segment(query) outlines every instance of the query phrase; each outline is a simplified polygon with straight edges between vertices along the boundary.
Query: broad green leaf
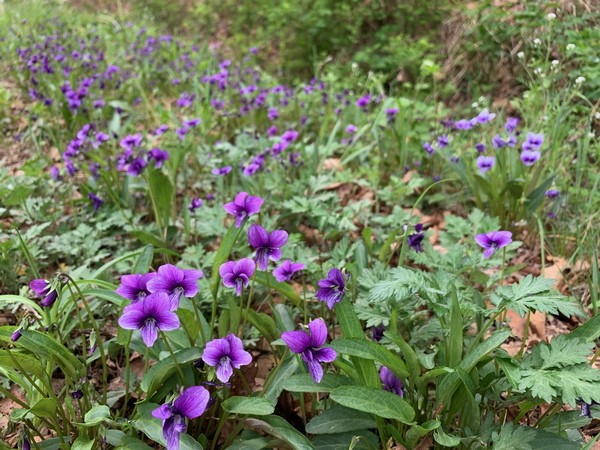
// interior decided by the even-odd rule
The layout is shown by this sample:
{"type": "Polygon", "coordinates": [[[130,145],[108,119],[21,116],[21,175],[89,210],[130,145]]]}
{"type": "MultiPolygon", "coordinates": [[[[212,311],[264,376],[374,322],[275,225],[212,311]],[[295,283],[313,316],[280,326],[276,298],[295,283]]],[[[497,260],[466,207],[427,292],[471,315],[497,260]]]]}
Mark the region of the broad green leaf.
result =
{"type": "Polygon", "coordinates": [[[142,441],[138,439],[131,436],[124,436],[120,442],[118,446],[116,446],[115,450],[152,450],[152,447],[149,446],[142,441]]]}
{"type": "Polygon", "coordinates": [[[245,308],[241,310],[241,315],[251,324],[269,341],[273,341],[279,338],[280,334],[274,321],[272,317],[265,313],[258,312],[253,309],[247,310],[245,308]]]}
{"type": "Polygon", "coordinates": [[[35,415],[35,416],[43,418],[48,417],[56,417],[59,406],[58,401],[54,398],[42,398],[35,403],[30,409],[29,412],[35,415]]]}
{"type": "Polygon", "coordinates": [[[293,427],[286,421],[282,417],[270,415],[257,418],[250,418],[245,422],[251,426],[251,427],[260,429],[265,432],[286,442],[295,450],[315,450],[315,449],[311,442],[301,433],[293,427]]]}
{"type": "Polygon", "coordinates": [[[261,450],[267,448],[274,448],[275,442],[281,442],[272,438],[266,437],[258,437],[260,438],[246,439],[239,439],[232,444],[224,450],[261,450]]]}
{"type": "Polygon", "coordinates": [[[41,317],[45,317],[45,313],[40,305],[34,301],[22,296],[7,294],[9,295],[0,295],[0,310],[7,310],[9,305],[20,304],[29,308],[36,311],[41,317]]]}
{"type": "Polygon", "coordinates": [[[387,330],[384,335],[393,341],[398,346],[403,357],[406,362],[408,372],[413,376],[418,376],[421,372],[421,367],[419,363],[418,357],[416,353],[412,347],[400,336],[392,333],[387,330]]]}
{"type": "Polygon", "coordinates": [[[73,443],[71,447],[71,450],[92,450],[93,447],[95,442],[94,440],[90,440],[85,436],[79,436],[73,443]]]}
{"type": "Polygon", "coordinates": [[[45,371],[45,369],[37,358],[23,353],[10,350],[0,350],[0,367],[10,371],[18,369],[13,359],[16,359],[21,367],[30,375],[32,375],[46,384],[47,377],[45,371]]]}
{"type": "Polygon", "coordinates": [[[288,391],[293,392],[330,392],[334,389],[341,386],[354,384],[354,381],[350,378],[345,376],[334,374],[325,373],[320,383],[316,383],[309,373],[292,375],[283,381],[283,388],[288,391]]]}
{"type": "Polygon", "coordinates": [[[354,430],[356,431],[333,434],[321,434],[316,436],[312,442],[316,449],[317,450],[338,450],[345,449],[360,450],[371,450],[378,449],[380,444],[378,436],[367,430],[354,430]]]}
{"type": "Polygon", "coordinates": [[[148,185],[150,194],[159,227],[162,229],[166,228],[169,224],[174,189],[170,179],[161,170],[152,170],[148,172],[148,185]]]}
{"type": "Polygon", "coordinates": [[[440,427],[434,433],[434,438],[435,442],[436,442],[442,446],[455,448],[460,444],[461,440],[459,437],[446,434],[440,427]]]}
{"type": "Polygon", "coordinates": [[[154,247],[151,245],[147,245],[142,251],[135,263],[132,273],[137,274],[144,274],[148,272],[151,266],[153,260],[154,254],[154,247]]]}
{"type": "Polygon", "coordinates": [[[233,396],[224,401],[222,404],[223,409],[229,413],[241,415],[268,415],[273,413],[275,409],[273,404],[270,401],[263,397],[255,397],[233,396]]]}
{"type": "Polygon", "coordinates": [[[376,428],[377,424],[372,415],[338,405],[334,405],[312,419],[306,426],[306,432],[312,434],[330,434],[367,429],[376,428]]]}
{"type": "Polygon", "coordinates": [[[284,388],[283,386],[286,380],[295,373],[298,368],[298,357],[294,354],[289,354],[289,356],[281,361],[269,374],[265,382],[265,388],[263,392],[264,397],[268,399],[271,403],[275,404],[284,388]]]}
{"type": "MultiPolygon", "coordinates": [[[[497,331],[486,340],[478,344],[468,352],[458,365],[456,369],[460,369],[467,373],[469,373],[481,359],[498,347],[511,335],[510,331],[497,331]]],[[[448,405],[450,400],[460,383],[460,378],[456,371],[445,376],[440,382],[437,387],[437,398],[438,402],[444,405],[448,405]]]]}
{"type": "Polygon", "coordinates": [[[87,412],[84,417],[84,421],[86,426],[95,426],[100,424],[106,419],[111,417],[110,411],[108,406],[104,405],[99,405],[94,407],[87,412]]]}
{"type": "Polygon", "coordinates": [[[369,413],[385,418],[398,420],[403,423],[411,424],[414,419],[415,413],[412,407],[403,399],[397,395],[381,389],[373,388],[362,386],[342,386],[333,390],[330,394],[331,399],[340,404],[346,407],[369,413]]]}
{"type": "Polygon", "coordinates": [[[301,296],[288,284],[284,282],[280,284],[271,273],[257,271],[254,276],[256,282],[265,286],[268,286],[272,289],[276,290],[278,293],[292,301],[293,304],[297,307],[301,307],[303,300],[301,296]]]}
{"type": "Polygon", "coordinates": [[[143,375],[141,383],[142,390],[150,396],[162,385],[165,380],[177,370],[177,365],[183,365],[198,360],[201,356],[199,349],[194,347],[177,351],[174,353],[175,361],[170,354],[167,358],[163,359],[149,369],[147,373],[143,375]]]}
{"type": "Polygon", "coordinates": [[[463,320],[460,306],[457,295],[455,290],[452,290],[452,303],[450,323],[450,335],[446,341],[448,346],[447,350],[448,352],[446,365],[452,368],[456,367],[461,359],[463,351],[463,320]]]}
{"type": "Polygon", "coordinates": [[[441,424],[439,420],[431,420],[422,424],[415,424],[410,427],[406,434],[406,440],[410,448],[414,448],[420,438],[439,428],[441,424]]]}
{"type": "Polygon", "coordinates": [[[573,330],[566,336],[570,339],[579,339],[588,342],[594,341],[600,337],[600,314],[588,319],[586,322],[573,330]]]}
{"type": "Polygon", "coordinates": [[[331,347],[339,353],[369,360],[374,360],[386,366],[402,379],[406,379],[410,374],[401,358],[388,349],[377,343],[363,339],[337,339],[331,342],[331,347]]]}

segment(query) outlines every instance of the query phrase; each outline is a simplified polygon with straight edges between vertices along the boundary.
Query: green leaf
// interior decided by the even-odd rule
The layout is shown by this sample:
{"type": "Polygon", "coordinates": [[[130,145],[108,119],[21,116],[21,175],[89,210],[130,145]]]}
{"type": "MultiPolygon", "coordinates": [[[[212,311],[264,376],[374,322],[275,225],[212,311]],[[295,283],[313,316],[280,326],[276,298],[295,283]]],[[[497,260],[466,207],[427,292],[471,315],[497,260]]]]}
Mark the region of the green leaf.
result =
{"type": "Polygon", "coordinates": [[[260,429],[268,434],[276,437],[286,442],[295,450],[315,450],[315,449],[311,442],[302,434],[281,417],[272,415],[260,417],[260,419],[252,418],[247,419],[246,421],[251,427],[260,429]]]}
{"type": "Polygon", "coordinates": [[[153,260],[154,254],[154,247],[151,245],[147,245],[142,251],[137,260],[134,266],[132,273],[137,274],[144,274],[148,272],[151,266],[153,260]]]}
{"type": "Polygon", "coordinates": [[[10,350],[0,350],[0,367],[10,371],[16,371],[17,367],[14,362],[15,358],[22,368],[24,370],[30,375],[32,375],[46,384],[47,377],[45,371],[45,369],[37,358],[23,353],[10,350]]]}
{"type": "MultiPolygon", "coordinates": [[[[458,365],[456,369],[460,369],[467,373],[469,373],[481,359],[498,347],[511,335],[510,331],[497,331],[486,340],[478,344],[468,352],[458,365]]],[[[445,376],[440,382],[437,387],[437,398],[438,402],[444,405],[448,405],[450,400],[460,383],[460,377],[456,371],[445,376]]]]}
{"type": "Polygon", "coordinates": [[[42,398],[35,403],[28,411],[33,414],[37,417],[45,418],[46,417],[56,417],[59,406],[58,401],[54,398],[42,398]]]}
{"type": "Polygon", "coordinates": [[[398,420],[403,423],[411,424],[415,415],[413,408],[403,399],[397,395],[380,389],[361,386],[342,386],[333,390],[330,394],[331,399],[340,404],[346,407],[369,413],[385,418],[398,420]]]}
{"type": "Polygon", "coordinates": [[[312,434],[332,434],[365,429],[376,428],[377,424],[372,415],[359,412],[355,410],[338,405],[334,405],[312,419],[306,426],[306,432],[312,434]]]}
{"type": "Polygon", "coordinates": [[[148,182],[149,190],[158,224],[161,229],[166,228],[169,224],[170,215],[174,189],[170,180],[164,173],[159,170],[152,170],[148,172],[148,182]]]}
{"type": "Polygon", "coordinates": [[[379,439],[375,434],[367,430],[354,430],[356,431],[333,434],[323,434],[317,435],[313,441],[313,444],[317,450],[339,450],[343,449],[362,450],[371,450],[379,448],[379,439]]]}
{"type": "Polygon", "coordinates": [[[544,200],[546,190],[548,190],[552,183],[554,176],[551,176],[543,182],[534,190],[527,196],[525,203],[525,210],[531,214],[534,214],[541,205],[544,200]]]}
{"type": "Polygon", "coordinates": [[[339,353],[353,356],[369,360],[374,360],[386,366],[400,378],[406,379],[410,374],[401,358],[386,348],[376,342],[368,341],[364,339],[337,339],[331,342],[331,347],[339,353]]]}
{"type": "Polygon", "coordinates": [[[224,401],[222,404],[223,409],[229,413],[241,415],[268,415],[274,412],[274,406],[270,401],[263,397],[253,397],[233,396],[224,401]]]}
{"type": "Polygon", "coordinates": [[[418,356],[410,345],[400,336],[387,331],[383,334],[394,342],[398,346],[403,357],[406,362],[408,372],[414,377],[419,375],[421,372],[421,367],[419,363],[418,356]]]}
{"type": "MultiPolygon", "coordinates": [[[[82,362],[65,347],[59,342],[47,335],[33,330],[22,330],[22,337],[14,344],[27,350],[37,357],[45,361],[52,361],[56,363],[67,377],[73,380],[77,380],[86,372],[82,362]]],[[[4,338],[1,334],[0,338],[4,338]]]]}
{"type": "Polygon", "coordinates": [[[434,433],[434,440],[439,444],[445,447],[450,447],[454,448],[458,446],[461,441],[459,437],[446,434],[440,427],[434,433]]]}
{"type": "Polygon", "coordinates": [[[177,351],[174,354],[175,360],[170,354],[167,358],[163,359],[149,369],[147,373],[143,375],[141,383],[142,390],[150,396],[155,393],[158,388],[164,383],[164,381],[176,371],[178,365],[183,365],[198,360],[201,356],[199,349],[194,347],[177,351]]]}
{"type": "Polygon", "coordinates": [[[79,436],[73,443],[71,447],[71,450],[92,450],[93,447],[95,442],[94,440],[90,440],[85,436],[79,436]]]}
{"type": "Polygon", "coordinates": [[[142,441],[138,439],[131,436],[124,436],[115,450],[152,450],[152,447],[149,446],[142,441]]]}
{"type": "Polygon", "coordinates": [[[491,302],[498,307],[514,309],[522,318],[529,312],[534,312],[539,311],[548,314],[562,314],[566,316],[576,316],[585,317],[580,305],[569,298],[553,290],[554,280],[543,277],[535,277],[528,275],[517,283],[498,288],[491,296],[491,302]]]}
{"type": "Polygon", "coordinates": [[[272,438],[264,437],[258,437],[260,438],[248,439],[241,439],[235,440],[233,444],[224,450],[261,450],[265,448],[274,448],[275,442],[281,442],[272,438]]]}
{"type": "Polygon", "coordinates": [[[418,440],[424,436],[435,430],[439,428],[441,424],[439,420],[435,419],[424,423],[420,425],[416,424],[412,425],[407,432],[406,435],[407,444],[409,444],[409,447],[414,448],[416,445],[418,440]]]}
{"type": "Polygon", "coordinates": [[[289,354],[289,356],[281,361],[280,362],[275,369],[270,372],[265,382],[266,387],[263,392],[264,397],[268,399],[271,403],[275,404],[284,388],[283,386],[286,380],[295,373],[298,368],[298,359],[295,354],[289,354]]]}
{"type": "Polygon", "coordinates": [[[87,412],[84,417],[85,426],[95,426],[101,424],[105,419],[109,419],[111,416],[109,407],[105,405],[99,405],[94,407],[87,412]]]}
{"type": "Polygon", "coordinates": [[[0,295],[0,310],[7,310],[9,305],[18,304],[28,307],[33,310],[37,312],[41,317],[45,317],[45,314],[41,306],[37,303],[25,297],[14,295],[0,295]]]}
{"type": "Polygon", "coordinates": [[[348,377],[340,375],[325,373],[320,383],[316,383],[310,374],[305,373],[303,374],[297,374],[287,378],[283,382],[283,389],[292,392],[330,392],[338,387],[346,385],[351,385],[354,383],[352,379],[348,377]]]}
{"type": "Polygon", "coordinates": [[[450,326],[450,335],[447,341],[448,348],[447,365],[452,368],[456,367],[459,363],[462,357],[463,349],[463,319],[457,295],[455,290],[452,290],[452,304],[450,326]]]}
{"type": "Polygon", "coordinates": [[[594,341],[600,337],[600,314],[588,319],[586,322],[573,330],[567,335],[569,339],[579,339],[588,342],[594,341]]]}

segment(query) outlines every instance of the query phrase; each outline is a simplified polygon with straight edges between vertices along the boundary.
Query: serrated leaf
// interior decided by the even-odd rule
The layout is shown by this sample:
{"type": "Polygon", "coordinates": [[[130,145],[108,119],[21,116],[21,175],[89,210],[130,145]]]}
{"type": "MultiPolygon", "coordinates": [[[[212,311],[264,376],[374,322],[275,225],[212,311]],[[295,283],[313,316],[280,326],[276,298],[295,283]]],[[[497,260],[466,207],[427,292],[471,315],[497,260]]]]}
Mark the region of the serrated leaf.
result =
{"type": "Polygon", "coordinates": [[[567,297],[553,290],[554,280],[548,279],[544,277],[535,277],[528,275],[524,278],[515,284],[500,287],[492,294],[491,299],[492,303],[498,307],[504,307],[514,309],[522,318],[529,312],[535,312],[537,311],[549,314],[562,314],[569,317],[573,315],[583,317],[585,316],[581,309],[580,305],[567,297]]]}
{"type": "Polygon", "coordinates": [[[234,396],[229,398],[222,403],[222,407],[229,413],[243,415],[268,415],[274,413],[274,405],[267,399],[263,397],[254,397],[234,396]]]}
{"type": "Polygon", "coordinates": [[[399,420],[400,422],[409,424],[414,420],[415,413],[412,407],[404,400],[397,395],[380,389],[361,386],[343,386],[333,390],[330,394],[331,399],[344,406],[364,412],[372,414],[385,418],[399,420]]]}

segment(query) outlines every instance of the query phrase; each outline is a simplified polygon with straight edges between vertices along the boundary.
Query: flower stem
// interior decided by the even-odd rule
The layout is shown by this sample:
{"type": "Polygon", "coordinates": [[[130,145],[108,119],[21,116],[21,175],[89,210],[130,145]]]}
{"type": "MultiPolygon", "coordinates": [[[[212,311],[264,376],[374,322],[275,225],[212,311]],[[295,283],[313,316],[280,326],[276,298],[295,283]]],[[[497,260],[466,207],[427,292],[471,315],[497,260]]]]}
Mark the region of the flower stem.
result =
{"type": "Polygon", "coordinates": [[[170,344],[167,338],[165,333],[161,330],[159,329],[158,331],[161,336],[166,348],[171,356],[172,359],[175,364],[182,386],[186,385],[185,384],[185,377],[181,368],[176,359],[173,349],[170,344]]]}

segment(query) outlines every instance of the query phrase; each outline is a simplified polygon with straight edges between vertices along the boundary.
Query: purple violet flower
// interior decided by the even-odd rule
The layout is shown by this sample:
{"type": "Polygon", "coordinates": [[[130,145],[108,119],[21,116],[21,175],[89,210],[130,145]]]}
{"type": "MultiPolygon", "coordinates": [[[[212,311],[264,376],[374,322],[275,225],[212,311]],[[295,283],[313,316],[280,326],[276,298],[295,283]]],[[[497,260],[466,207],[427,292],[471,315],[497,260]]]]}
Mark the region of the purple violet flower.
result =
{"type": "Polygon", "coordinates": [[[491,169],[495,164],[495,157],[493,156],[484,156],[482,155],[477,158],[476,162],[477,166],[482,173],[485,173],[491,169]]]}
{"type": "Polygon", "coordinates": [[[519,122],[519,118],[513,117],[508,117],[505,126],[505,128],[507,132],[512,134],[515,130],[517,127],[519,122]]]}
{"type": "Polygon", "coordinates": [[[225,176],[231,172],[232,168],[231,166],[224,166],[224,167],[212,169],[211,172],[213,175],[220,176],[225,176]]]}
{"type": "Polygon", "coordinates": [[[447,135],[445,134],[442,135],[437,137],[438,144],[440,148],[443,148],[449,145],[449,141],[447,135]]]}
{"type": "Polygon", "coordinates": [[[132,301],[132,303],[138,303],[151,293],[148,289],[147,285],[149,281],[155,277],[156,273],[122,275],[121,280],[121,285],[114,291],[123,297],[132,301]]]}
{"type": "Polygon", "coordinates": [[[369,94],[367,94],[362,97],[359,98],[356,102],[356,106],[361,109],[366,109],[371,101],[371,95],[369,94]]]}
{"type": "Polygon", "coordinates": [[[523,150],[521,153],[520,158],[524,165],[527,166],[531,166],[537,162],[541,156],[540,152],[536,150],[535,151],[527,150],[523,150]]]}
{"type": "Polygon", "coordinates": [[[431,157],[435,152],[435,150],[429,142],[423,144],[423,148],[431,157]]]}
{"type": "Polygon", "coordinates": [[[288,259],[281,263],[278,267],[273,270],[273,274],[277,281],[281,283],[285,281],[290,280],[295,273],[304,269],[305,265],[302,263],[294,263],[288,259]]]}
{"type": "Polygon", "coordinates": [[[244,258],[237,261],[229,261],[221,265],[219,269],[219,273],[223,280],[223,285],[230,288],[235,288],[236,295],[240,297],[243,287],[248,287],[249,280],[254,274],[256,267],[254,260],[248,258],[244,258]]]}
{"type": "Polygon", "coordinates": [[[179,328],[180,324],[178,316],[170,310],[171,302],[168,295],[163,292],[156,292],[146,297],[143,301],[132,304],[125,308],[123,313],[118,322],[121,327],[125,329],[134,330],[140,329],[142,338],[147,347],[152,347],[158,336],[158,330],[165,331],[171,331],[179,328]]]}
{"type": "Polygon", "coordinates": [[[167,450],[179,450],[179,435],[186,430],[186,426],[185,419],[194,419],[202,415],[206,410],[210,399],[210,395],[207,389],[201,386],[193,386],[184,390],[177,398],[174,402],[166,403],[152,411],[152,416],[163,420],[162,425],[163,436],[166,440],[167,450]]]}
{"type": "Polygon", "coordinates": [[[346,133],[351,135],[355,133],[357,131],[357,127],[355,125],[351,124],[350,124],[345,128],[346,133]]]}
{"type": "Polygon", "coordinates": [[[293,352],[301,355],[303,360],[308,366],[309,372],[317,384],[321,382],[324,372],[320,363],[328,363],[334,361],[338,354],[332,349],[328,347],[323,347],[327,338],[327,327],[322,318],[318,318],[311,321],[308,325],[309,332],[303,330],[282,332],[281,338],[293,352]]]}
{"type": "Polygon", "coordinates": [[[239,228],[245,218],[250,216],[259,212],[264,200],[257,196],[251,196],[246,192],[239,192],[233,201],[228,203],[223,206],[226,212],[236,217],[235,227],[239,228]]]}
{"type": "Polygon", "coordinates": [[[94,193],[89,193],[88,198],[92,201],[93,207],[93,211],[95,212],[101,207],[104,202],[102,198],[98,196],[94,193]]]}
{"type": "Polygon", "coordinates": [[[486,151],[486,145],[482,143],[478,143],[474,145],[477,152],[481,154],[482,153],[486,151]]]}
{"type": "Polygon", "coordinates": [[[382,366],[379,373],[381,380],[383,384],[383,389],[390,392],[398,395],[402,398],[404,394],[403,391],[403,384],[400,379],[395,376],[392,371],[385,366],[382,366]]]}
{"type": "Polygon", "coordinates": [[[408,245],[412,248],[418,253],[423,252],[422,243],[424,237],[423,228],[423,224],[417,224],[415,227],[415,233],[409,236],[407,240],[408,245]]]}
{"type": "Polygon", "coordinates": [[[152,149],[147,154],[149,159],[153,159],[155,162],[155,168],[160,168],[163,166],[164,162],[168,160],[169,156],[169,152],[156,147],[152,149]]]}
{"type": "Polygon", "coordinates": [[[21,328],[17,328],[11,335],[11,342],[16,342],[21,336],[21,328]]]}
{"type": "Polygon", "coordinates": [[[558,190],[554,189],[550,189],[545,192],[546,197],[547,197],[550,199],[556,199],[560,194],[558,190]]]}
{"type": "Polygon", "coordinates": [[[399,111],[399,109],[397,108],[389,108],[385,110],[385,112],[388,123],[392,123],[394,122],[399,111]]]}
{"type": "Polygon", "coordinates": [[[530,151],[534,151],[539,150],[542,145],[544,141],[544,137],[543,133],[537,134],[528,131],[528,133],[525,140],[522,145],[523,150],[530,151]]]}
{"type": "Polygon", "coordinates": [[[490,258],[496,250],[502,248],[506,246],[512,242],[512,233],[508,231],[494,231],[486,233],[479,234],[474,238],[477,244],[485,249],[484,258],[490,258]]]}
{"type": "Polygon", "coordinates": [[[335,304],[341,301],[345,294],[345,283],[349,275],[345,275],[337,268],[333,268],[328,272],[328,276],[318,282],[319,289],[316,294],[317,299],[325,302],[330,310],[333,310],[335,304]]]}
{"type": "Polygon", "coordinates": [[[162,125],[161,125],[154,131],[154,135],[156,136],[160,136],[169,130],[169,126],[164,124],[162,125]]]}
{"type": "Polygon", "coordinates": [[[203,277],[202,271],[194,269],[182,269],[170,264],[166,264],[159,267],[156,276],[150,279],[147,284],[148,290],[152,293],[162,292],[168,294],[171,304],[171,312],[177,309],[182,295],[189,298],[194,297],[198,292],[198,280],[203,277]]]}
{"type": "Polygon", "coordinates": [[[495,118],[497,114],[493,113],[489,113],[488,109],[483,109],[473,120],[477,123],[481,124],[489,122],[495,118]]]}
{"type": "Polygon", "coordinates": [[[492,138],[492,142],[493,148],[498,149],[505,147],[507,144],[507,142],[498,134],[497,134],[492,138]]]}
{"type": "Polygon", "coordinates": [[[238,369],[243,365],[249,365],[252,361],[252,357],[250,353],[244,350],[241,339],[232,333],[224,338],[215,339],[207,343],[202,355],[202,360],[208,365],[216,368],[216,376],[222,383],[227,383],[233,374],[233,368],[238,369]]]}
{"type": "Polygon", "coordinates": [[[202,206],[203,202],[200,198],[193,198],[191,201],[190,205],[188,205],[188,209],[190,212],[194,212],[194,211],[202,206]]]}
{"type": "Polygon", "coordinates": [[[283,230],[275,230],[269,233],[261,226],[257,224],[250,225],[248,232],[248,240],[250,244],[256,251],[255,261],[257,262],[259,270],[264,271],[268,269],[268,260],[276,261],[280,260],[282,255],[281,248],[286,244],[288,237],[288,233],[283,230]]]}
{"type": "Polygon", "coordinates": [[[459,120],[454,123],[454,127],[458,130],[469,130],[474,127],[473,126],[473,122],[472,124],[471,121],[463,119],[459,120]]]}

